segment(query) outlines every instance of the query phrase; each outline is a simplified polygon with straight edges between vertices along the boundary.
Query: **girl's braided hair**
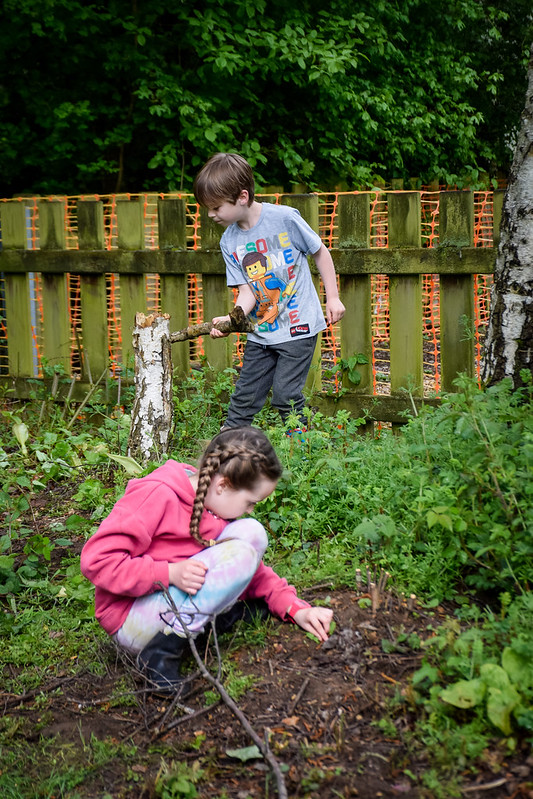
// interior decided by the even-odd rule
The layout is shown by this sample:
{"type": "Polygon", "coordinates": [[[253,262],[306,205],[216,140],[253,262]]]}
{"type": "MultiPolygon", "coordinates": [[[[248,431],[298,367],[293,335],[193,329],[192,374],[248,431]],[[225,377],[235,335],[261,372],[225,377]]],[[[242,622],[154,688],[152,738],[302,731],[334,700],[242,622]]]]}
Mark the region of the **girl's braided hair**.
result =
{"type": "Polygon", "coordinates": [[[258,429],[249,426],[224,430],[213,438],[203,453],[198,472],[198,485],[194,501],[189,531],[193,539],[205,547],[209,544],[200,535],[199,528],[207,492],[215,474],[222,474],[234,490],[251,489],[257,481],[263,477],[276,482],[282,474],[282,467],[271,443],[264,433],[258,429]]]}

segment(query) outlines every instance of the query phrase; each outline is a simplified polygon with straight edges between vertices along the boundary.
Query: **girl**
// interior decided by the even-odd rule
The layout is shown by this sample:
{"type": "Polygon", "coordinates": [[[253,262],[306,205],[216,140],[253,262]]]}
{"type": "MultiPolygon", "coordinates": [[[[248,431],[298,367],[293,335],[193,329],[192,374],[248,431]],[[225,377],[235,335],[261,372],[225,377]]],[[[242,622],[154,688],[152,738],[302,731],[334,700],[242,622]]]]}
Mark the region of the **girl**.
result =
{"type": "Polygon", "coordinates": [[[180,621],[170,607],[159,584],[168,589],[183,623],[193,636],[198,636],[214,616],[218,616],[216,629],[222,633],[240,618],[249,618],[265,609],[283,619],[291,620],[323,641],[327,640],[332,611],[323,607],[313,607],[297,597],[295,589],[261,561],[268,543],[265,528],[256,520],[244,516],[273,492],[282,472],[282,467],[270,442],[260,430],[249,426],[225,430],[216,436],[206,448],[198,470],[189,465],[170,460],[144,478],[130,480],[123,496],[84,547],[81,556],[81,571],[95,586],[95,615],[102,626],[122,648],[138,655],[138,663],[158,690],[174,690],[180,683],[180,664],[188,649],[186,634],[180,621]],[[249,608],[238,599],[252,601],[249,608]]]}

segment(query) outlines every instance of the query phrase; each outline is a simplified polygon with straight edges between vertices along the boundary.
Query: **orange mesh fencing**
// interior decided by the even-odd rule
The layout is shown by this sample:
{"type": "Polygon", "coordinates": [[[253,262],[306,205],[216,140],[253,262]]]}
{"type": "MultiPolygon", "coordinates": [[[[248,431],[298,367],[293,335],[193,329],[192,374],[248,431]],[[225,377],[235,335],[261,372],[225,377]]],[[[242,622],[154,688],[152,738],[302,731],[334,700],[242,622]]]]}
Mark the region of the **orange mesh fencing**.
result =
{"type": "MultiPolygon", "coordinates": [[[[77,206],[79,200],[98,199],[103,203],[105,247],[110,250],[117,248],[117,199],[140,200],[143,205],[145,249],[158,248],[157,202],[159,198],[186,198],[187,249],[197,250],[201,245],[200,210],[192,195],[177,193],[143,193],[116,195],[89,195],[41,198],[20,198],[27,208],[27,248],[39,248],[39,199],[59,200],[65,204],[65,242],[68,249],[78,249],[77,206]]],[[[390,393],[389,349],[390,345],[388,279],[387,275],[372,275],[372,353],[373,385],[375,393],[390,393]]],[[[440,312],[438,275],[423,275],[424,395],[440,392],[440,312]]],[[[121,367],[122,333],[120,314],[120,280],[117,274],[107,274],[106,279],[109,339],[109,358],[112,375],[117,374],[121,367]]],[[[473,329],[476,370],[479,381],[482,346],[488,322],[491,275],[475,275],[474,280],[475,295],[473,329]]],[[[73,375],[81,373],[81,327],[80,278],[76,275],[68,275],[71,323],[71,367],[73,375]]],[[[437,247],[439,240],[439,191],[422,189],[421,194],[421,225],[422,247],[437,247]]],[[[492,191],[474,192],[474,247],[492,247],[492,191]]],[[[370,193],[370,244],[371,248],[388,246],[388,212],[386,191],[375,189],[370,193]]],[[[338,239],[337,217],[339,192],[319,193],[319,234],[328,248],[336,248],[338,239]]],[[[30,298],[32,313],[32,333],[35,349],[35,376],[42,375],[42,329],[43,319],[40,275],[34,272],[30,276],[30,298]]],[[[190,274],[188,280],[188,324],[203,321],[202,279],[200,274],[190,274]]],[[[340,356],[340,333],[336,324],[327,328],[322,337],[322,370],[333,368],[340,356]]],[[[0,275],[0,374],[7,374],[7,330],[5,322],[5,303],[3,282],[0,275]]],[[[160,311],[161,300],[158,275],[146,275],[147,312],[160,311]]],[[[202,338],[190,343],[192,359],[200,359],[204,353],[202,338]]],[[[243,340],[237,335],[233,363],[242,364],[243,340]]],[[[279,204],[281,194],[261,195],[279,204]]]]}

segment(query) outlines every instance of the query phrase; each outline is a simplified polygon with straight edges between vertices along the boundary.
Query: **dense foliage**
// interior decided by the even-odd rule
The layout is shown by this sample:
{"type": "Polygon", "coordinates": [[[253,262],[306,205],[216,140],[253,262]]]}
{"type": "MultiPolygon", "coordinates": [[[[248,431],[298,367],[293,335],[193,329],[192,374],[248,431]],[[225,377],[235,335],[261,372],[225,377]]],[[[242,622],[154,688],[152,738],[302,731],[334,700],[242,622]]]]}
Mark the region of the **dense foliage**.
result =
{"type": "Polygon", "coordinates": [[[0,11],[0,171],[4,196],[22,192],[91,192],[189,189],[198,167],[215,150],[235,150],[249,157],[262,184],[304,183],[325,188],[344,180],[351,186],[367,185],[378,177],[439,179],[449,183],[476,178],[480,169],[493,173],[508,164],[513,136],[523,105],[528,46],[533,35],[531,8],[528,0],[454,0],[404,0],[366,4],[338,0],[328,3],[306,0],[295,5],[275,0],[215,0],[141,3],[68,0],[5,0],[0,11]]]}

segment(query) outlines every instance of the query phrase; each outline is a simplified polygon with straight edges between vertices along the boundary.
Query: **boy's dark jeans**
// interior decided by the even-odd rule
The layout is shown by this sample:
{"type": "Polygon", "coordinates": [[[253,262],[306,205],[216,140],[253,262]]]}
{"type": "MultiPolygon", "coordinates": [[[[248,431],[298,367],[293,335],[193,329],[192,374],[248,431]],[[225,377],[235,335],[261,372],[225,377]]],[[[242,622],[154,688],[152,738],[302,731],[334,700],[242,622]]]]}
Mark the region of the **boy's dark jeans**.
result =
{"type": "Polygon", "coordinates": [[[302,425],[305,421],[301,414],[305,401],[302,391],[306,381],[316,345],[317,335],[308,338],[296,339],[277,345],[262,345],[248,341],[245,348],[242,369],[230,402],[227,418],[223,427],[234,427],[250,425],[256,413],[260,411],[265,403],[269,391],[272,387],[272,406],[277,408],[284,422],[292,410],[301,416],[302,425]]]}

